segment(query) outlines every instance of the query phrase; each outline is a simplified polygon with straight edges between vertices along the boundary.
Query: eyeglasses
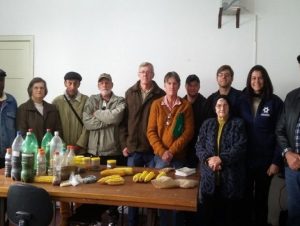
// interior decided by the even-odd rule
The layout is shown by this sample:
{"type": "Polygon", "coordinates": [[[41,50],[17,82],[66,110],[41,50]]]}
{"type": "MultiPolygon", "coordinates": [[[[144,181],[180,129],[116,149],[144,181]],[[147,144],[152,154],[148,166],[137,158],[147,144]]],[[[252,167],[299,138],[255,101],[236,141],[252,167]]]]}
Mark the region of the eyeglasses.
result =
{"type": "Polygon", "coordinates": [[[172,116],[170,112],[167,117],[167,119],[165,123],[165,126],[169,126],[171,122],[170,123],[171,119],[171,115],[172,116]]]}

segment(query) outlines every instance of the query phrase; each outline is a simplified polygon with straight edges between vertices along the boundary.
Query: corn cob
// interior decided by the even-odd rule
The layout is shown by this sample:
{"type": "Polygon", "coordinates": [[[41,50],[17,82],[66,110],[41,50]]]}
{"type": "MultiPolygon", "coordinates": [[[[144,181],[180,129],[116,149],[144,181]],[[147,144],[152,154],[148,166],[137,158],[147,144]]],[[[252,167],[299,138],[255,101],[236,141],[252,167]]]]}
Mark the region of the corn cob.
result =
{"type": "Polygon", "coordinates": [[[131,167],[119,167],[121,168],[106,169],[100,172],[101,176],[102,176],[117,175],[115,174],[122,176],[128,175],[132,175],[133,173],[133,168],[131,167]]]}
{"type": "Polygon", "coordinates": [[[144,179],[144,182],[148,182],[154,178],[156,176],[154,172],[152,171],[148,173],[144,179]]]}
{"type": "Polygon", "coordinates": [[[143,171],[139,178],[139,182],[143,182],[148,173],[148,171],[144,170],[146,171],[143,171]]]}
{"type": "Polygon", "coordinates": [[[34,182],[39,183],[52,183],[53,179],[53,176],[35,176],[34,178],[34,182]]]}
{"type": "Polygon", "coordinates": [[[133,182],[139,182],[139,177],[140,177],[142,173],[138,173],[134,175],[133,178],[133,182]]]}
{"type": "Polygon", "coordinates": [[[156,177],[156,179],[160,178],[162,176],[167,176],[166,172],[160,172],[156,177]]]}
{"type": "Polygon", "coordinates": [[[98,180],[97,182],[102,183],[100,184],[105,184],[107,180],[116,178],[120,178],[122,176],[118,175],[112,175],[104,177],[103,177],[98,180]]]}
{"type": "Polygon", "coordinates": [[[109,185],[120,185],[125,183],[125,182],[124,178],[120,176],[120,177],[111,178],[107,180],[106,181],[105,183],[109,185]]]}

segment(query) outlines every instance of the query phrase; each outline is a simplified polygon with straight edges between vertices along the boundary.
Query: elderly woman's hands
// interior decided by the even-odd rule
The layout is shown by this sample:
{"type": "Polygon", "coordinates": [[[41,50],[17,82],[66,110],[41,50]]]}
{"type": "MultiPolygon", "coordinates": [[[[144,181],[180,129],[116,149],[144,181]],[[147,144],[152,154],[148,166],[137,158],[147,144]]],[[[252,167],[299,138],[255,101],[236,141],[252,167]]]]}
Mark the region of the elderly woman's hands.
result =
{"type": "Polygon", "coordinates": [[[215,171],[213,172],[221,170],[222,168],[221,166],[222,162],[219,156],[214,156],[209,158],[208,158],[206,162],[207,162],[207,165],[210,166],[208,167],[212,169],[212,171],[215,171]]]}

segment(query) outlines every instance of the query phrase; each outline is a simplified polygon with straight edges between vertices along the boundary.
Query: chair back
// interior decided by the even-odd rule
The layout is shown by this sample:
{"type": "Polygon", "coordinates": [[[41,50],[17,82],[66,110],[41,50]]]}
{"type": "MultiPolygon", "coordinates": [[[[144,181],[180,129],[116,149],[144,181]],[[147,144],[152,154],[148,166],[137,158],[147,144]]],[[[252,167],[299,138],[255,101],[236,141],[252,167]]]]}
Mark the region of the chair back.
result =
{"type": "Polygon", "coordinates": [[[29,184],[21,183],[17,183],[10,186],[8,191],[7,200],[7,210],[8,218],[11,222],[15,224],[19,224],[19,222],[26,222],[22,225],[37,226],[48,226],[51,222],[53,215],[53,204],[51,199],[48,193],[45,189],[34,186],[29,184]]]}

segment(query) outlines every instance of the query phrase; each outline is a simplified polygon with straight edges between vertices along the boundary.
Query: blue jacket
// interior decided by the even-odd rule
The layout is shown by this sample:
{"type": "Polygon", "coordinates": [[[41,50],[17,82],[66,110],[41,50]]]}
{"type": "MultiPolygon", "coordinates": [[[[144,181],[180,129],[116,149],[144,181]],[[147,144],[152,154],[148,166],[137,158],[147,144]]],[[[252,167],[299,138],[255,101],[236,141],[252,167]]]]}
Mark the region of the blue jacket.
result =
{"type": "MultiPolygon", "coordinates": [[[[242,198],[243,196],[245,185],[245,165],[246,141],[247,143],[246,133],[243,121],[238,118],[232,118],[227,121],[223,128],[220,141],[220,152],[219,156],[222,161],[222,170],[220,171],[220,187],[222,196],[227,199],[242,198]]],[[[204,122],[200,129],[198,140],[196,144],[196,153],[199,159],[201,178],[200,185],[201,193],[210,195],[214,193],[216,185],[215,182],[215,174],[209,167],[206,162],[209,157],[216,156],[218,128],[219,124],[216,118],[210,118],[204,122]]]]}
{"type": "Polygon", "coordinates": [[[277,96],[273,94],[269,100],[262,99],[258,107],[257,112],[255,117],[252,111],[252,106],[251,97],[244,91],[240,99],[239,110],[240,110],[239,114],[242,119],[243,117],[246,127],[248,140],[247,145],[247,163],[248,167],[252,168],[261,167],[269,167],[269,165],[273,163],[279,166],[282,165],[282,161],[281,154],[279,147],[277,144],[275,131],[276,129],[276,125],[280,117],[283,107],[283,103],[281,99],[277,96]]]}
{"type": "Polygon", "coordinates": [[[4,158],[5,156],[6,148],[11,147],[13,141],[16,135],[16,118],[17,104],[15,98],[11,95],[6,93],[7,98],[2,104],[0,108],[0,149],[0,158],[4,158]]]}

